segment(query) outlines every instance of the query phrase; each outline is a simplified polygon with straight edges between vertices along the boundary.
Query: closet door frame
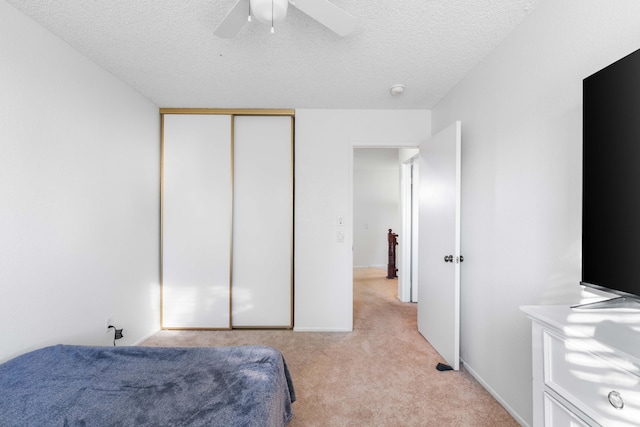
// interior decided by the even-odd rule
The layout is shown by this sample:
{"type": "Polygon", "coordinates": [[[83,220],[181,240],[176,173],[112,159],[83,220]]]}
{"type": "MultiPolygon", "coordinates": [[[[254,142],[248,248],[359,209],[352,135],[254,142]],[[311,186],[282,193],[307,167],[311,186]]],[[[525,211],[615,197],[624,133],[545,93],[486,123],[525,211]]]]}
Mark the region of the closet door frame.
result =
{"type": "Polygon", "coordinates": [[[220,109],[198,108],[160,108],[161,122],[161,150],[160,181],[160,249],[159,253],[160,259],[160,329],[183,330],[217,330],[240,329],[260,329],[260,327],[233,327],[233,235],[231,239],[229,272],[230,270],[229,328],[209,328],[163,327],[163,261],[164,195],[164,114],[213,115],[231,115],[231,227],[230,234],[233,228],[234,168],[234,116],[289,116],[291,120],[291,147],[290,170],[291,174],[290,189],[290,256],[289,282],[290,286],[290,324],[277,328],[282,329],[292,329],[294,316],[294,276],[293,272],[294,229],[294,161],[295,151],[294,147],[295,133],[295,110],[291,109],[220,109]]]}

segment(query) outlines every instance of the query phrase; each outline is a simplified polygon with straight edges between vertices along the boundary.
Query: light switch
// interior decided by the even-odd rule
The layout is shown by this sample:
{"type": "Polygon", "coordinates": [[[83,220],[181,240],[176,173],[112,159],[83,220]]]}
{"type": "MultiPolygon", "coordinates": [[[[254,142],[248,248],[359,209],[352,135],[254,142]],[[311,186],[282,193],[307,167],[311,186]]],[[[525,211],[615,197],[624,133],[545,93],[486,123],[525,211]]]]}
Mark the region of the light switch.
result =
{"type": "Polygon", "coordinates": [[[338,226],[342,226],[344,225],[343,221],[343,217],[342,216],[338,216],[337,219],[337,224],[338,226]]]}

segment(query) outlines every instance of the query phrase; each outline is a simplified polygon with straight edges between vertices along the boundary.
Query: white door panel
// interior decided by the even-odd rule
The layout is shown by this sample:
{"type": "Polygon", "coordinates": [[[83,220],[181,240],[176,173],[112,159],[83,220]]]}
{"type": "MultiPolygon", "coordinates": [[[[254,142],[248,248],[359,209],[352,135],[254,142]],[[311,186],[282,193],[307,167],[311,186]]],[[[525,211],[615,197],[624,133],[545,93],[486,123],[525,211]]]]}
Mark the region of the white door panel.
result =
{"type": "Polygon", "coordinates": [[[456,122],[420,146],[420,164],[419,283],[418,328],[420,332],[454,370],[459,370],[460,278],[460,236],[461,122],[456,122]],[[450,256],[452,261],[446,263],[444,258],[450,256]]]}
{"type": "Polygon", "coordinates": [[[280,117],[236,116],[234,127],[234,193],[232,303],[232,326],[237,327],[292,327],[292,221],[293,207],[292,184],[292,117],[280,117]]]}
{"type": "Polygon", "coordinates": [[[163,157],[162,288],[162,326],[166,328],[230,328],[230,263],[231,223],[231,117],[224,115],[201,115],[165,114],[164,119],[163,157]]]}
{"type": "Polygon", "coordinates": [[[413,184],[412,189],[412,213],[411,218],[412,224],[411,231],[412,235],[411,240],[412,249],[411,274],[411,302],[418,302],[419,284],[419,200],[419,163],[417,160],[413,165],[411,173],[412,173],[412,180],[413,184]]]}
{"type": "Polygon", "coordinates": [[[401,236],[406,236],[400,239],[400,265],[398,291],[398,296],[401,302],[418,302],[418,246],[419,236],[418,232],[419,228],[418,221],[419,207],[419,176],[418,172],[419,168],[417,159],[413,159],[401,165],[401,190],[402,232],[401,236]]]}

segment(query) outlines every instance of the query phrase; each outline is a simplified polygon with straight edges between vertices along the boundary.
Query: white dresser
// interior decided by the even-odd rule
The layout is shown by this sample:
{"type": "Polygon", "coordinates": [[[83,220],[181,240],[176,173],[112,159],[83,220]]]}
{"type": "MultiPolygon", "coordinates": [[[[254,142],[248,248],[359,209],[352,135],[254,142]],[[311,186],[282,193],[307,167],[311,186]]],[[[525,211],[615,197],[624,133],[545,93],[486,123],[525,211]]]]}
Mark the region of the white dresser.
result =
{"type": "Polygon", "coordinates": [[[533,409],[534,427],[551,426],[589,426],[622,427],[640,426],[640,310],[574,310],[567,306],[523,306],[522,310],[532,319],[533,383],[533,409]]]}

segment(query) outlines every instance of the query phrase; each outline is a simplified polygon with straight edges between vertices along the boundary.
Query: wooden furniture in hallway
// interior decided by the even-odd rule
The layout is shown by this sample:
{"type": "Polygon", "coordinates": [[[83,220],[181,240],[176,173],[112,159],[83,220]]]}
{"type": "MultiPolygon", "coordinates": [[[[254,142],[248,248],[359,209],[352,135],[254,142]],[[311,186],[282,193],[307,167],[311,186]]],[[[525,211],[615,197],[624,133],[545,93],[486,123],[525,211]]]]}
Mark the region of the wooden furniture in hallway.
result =
{"type": "Polygon", "coordinates": [[[392,229],[388,229],[388,260],[387,275],[387,279],[392,279],[397,278],[396,257],[396,248],[398,244],[397,240],[398,234],[392,232],[392,229]]]}

